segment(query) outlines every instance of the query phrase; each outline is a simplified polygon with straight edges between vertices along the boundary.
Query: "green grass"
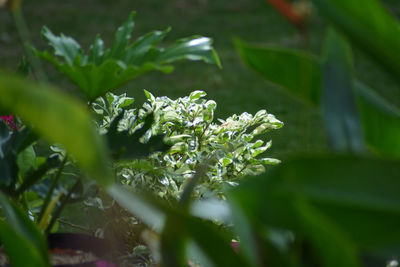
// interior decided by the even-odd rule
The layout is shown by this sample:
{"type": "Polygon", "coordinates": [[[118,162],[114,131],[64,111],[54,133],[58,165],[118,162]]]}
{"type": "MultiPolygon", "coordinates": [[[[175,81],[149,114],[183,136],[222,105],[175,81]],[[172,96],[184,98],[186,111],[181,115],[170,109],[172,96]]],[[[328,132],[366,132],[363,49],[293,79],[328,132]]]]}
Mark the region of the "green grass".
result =
{"type": "MultiPolygon", "coordinates": [[[[217,116],[223,118],[235,113],[249,112],[254,113],[260,109],[264,109],[274,114],[285,123],[285,127],[266,137],[274,140],[270,155],[284,159],[295,153],[315,153],[326,150],[328,146],[318,111],[304,105],[264,79],[246,68],[242,63],[233,45],[232,38],[237,37],[247,41],[261,43],[270,43],[292,47],[303,47],[297,31],[262,0],[213,1],[209,0],[173,0],[169,1],[149,0],[139,0],[135,1],[123,0],[112,1],[98,0],[79,1],[75,0],[63,1],[38,0],[23,2],[23,9],[33,43],[38,47],[45,48],[45,43],[39,39],[42,25],[47,25],[56,33],[62,32],[75,38],[87,49],[96,33],[100,33],[105,40],[109,44],[115,30],[128,15],[131,10],[137,10],[134,38],[153,29],[163,29],[170,25],[172,29],[166,42],[182,37],[197,34],[212,37],[223,64],[223,69],[219,69],[215,66],[201,63],[185,62],[178,64],[173,74],[152,73],[133,81],[119,90],[135,97],[139,104],[144,100],[143,89],[147,89],[156,95],[166,95],[173,98],[185,95],[194,90],[205,90],[210,98],[218,103],[217,116]]],[[[400,104],[400,94],[390,77],[386,75],[372,62],[359,51],[355,51],[356,59],[356,75],[374,87],[380,89],[381,94],[395,104],[400,104]]],[[[0,10],[0,68],[14,70],[23,52],[12,21],[5,10],[0,10]]],[[[320,53],[325,23],[319,18],[314,16],[310,22],[310,33],[309,49],[316,53],[320,53]]],[[[50,66],[45,64],[50,81],[71,92],[75,92],[74,86],[50,66]]],[[[387,1],[392,11],[398,12],[400,5],[394,1],[387,1]]]]}

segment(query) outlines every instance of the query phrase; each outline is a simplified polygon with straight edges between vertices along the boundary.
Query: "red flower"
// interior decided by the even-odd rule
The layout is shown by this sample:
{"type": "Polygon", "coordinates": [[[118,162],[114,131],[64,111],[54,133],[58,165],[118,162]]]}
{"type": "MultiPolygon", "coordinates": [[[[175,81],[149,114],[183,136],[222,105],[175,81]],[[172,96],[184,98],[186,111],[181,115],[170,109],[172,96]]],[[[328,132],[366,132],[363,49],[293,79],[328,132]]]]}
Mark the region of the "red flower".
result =
{"type": "Polygon", "coordinates": [[[14,121],[14,117],[11,115],[7,115],[9,116],[0,116],[0,119],[4,121],[8,126],[11,130],[14,130],[15,126],[14,121]]]}

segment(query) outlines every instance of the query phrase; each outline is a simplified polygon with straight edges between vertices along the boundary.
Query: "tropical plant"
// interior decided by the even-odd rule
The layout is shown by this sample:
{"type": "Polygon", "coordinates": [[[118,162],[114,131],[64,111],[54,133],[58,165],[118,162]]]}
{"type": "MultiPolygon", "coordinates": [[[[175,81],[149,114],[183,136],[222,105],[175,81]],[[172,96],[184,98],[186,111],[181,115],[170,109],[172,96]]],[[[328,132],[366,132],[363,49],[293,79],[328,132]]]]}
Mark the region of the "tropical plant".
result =
{"type": "MultiPolygon", "coordinates": [[[[218,124],[214,120],[214,113],[217,106],[216,101],[203,99],[207,94],[202,91],[194,91],[188,96],[172,100],[167,97],[155,97],[150,93],[146,91],[147,101],[140,109],[127,109],[134,101],[124,94],[119,96],[107,93],[106,97],[97,99],[93,104],[94,109],[100,116],[100,132],[106,133],[117,117],[121,117],[116,124],[118,131],[131,135],[142,127],[146,118],[151,114],[154,118],[152,125],[143,135],[142,142],[151,144],[159,136],[164,136],[165,142],[171,146],[167,151],[151,153],[144,160],[124,161],[116,164],[118,179],[124,184],[132,186],[136,190],[153,192],[166,199],[179,199],[185,186],[202,164],[206,170],[201,182],[197,186],[194,194],[198,197],[224,196],[222,192],[228,187],[236,185],[240,178],[249,174],[256,175],[264,172],[266,164],[277,164],[280,160],[258,157],[271,146],[271,141],[266,143],[262,140],[255,138],[272,130],[281,128],[283,124],[272,115],[261,109],[255,116],[248,113],[231,116],[225,120],[219,119],[218,124]],[[141,170],[141,163],[148,167],[141,170]]],[[[141,144],[135,144],[136,149],[141,144]]]]}
{"type": "Polygon", "coordinates": [[[124,23],[117,30],[113,44],[111,48],[105,49],[103,41],[98,34],[86,55],[81,47],[74,39],[63,34],[59,36],[54,35],[47,26],[42,28],[42,36],[54,49],[54,55],[47,51],[40,52],[34,48],[35,55],[53,64],[58,70],[66,75],[69,79],[75,83],[84,94],[89,102],[94,101],[97,97],[106,95],[104,94],[120,87],[129,81],[150,71],[155,70],[169,73],[173,71],[173,67],[171,63],[184,59],[193,60],[201,60],[205,62],[220,65],[219,59],[215,51],[211,46],[212,42],[210,38],[199,36],[193,36],[180,39],[170,46],[165,48],[158,45],[163,40],[170,30],[170,27],[163,31],[152,31],[140,37],[131,43],[131,34],[134,27],[134,22],[135,12],[132,12],[124,23]]]}

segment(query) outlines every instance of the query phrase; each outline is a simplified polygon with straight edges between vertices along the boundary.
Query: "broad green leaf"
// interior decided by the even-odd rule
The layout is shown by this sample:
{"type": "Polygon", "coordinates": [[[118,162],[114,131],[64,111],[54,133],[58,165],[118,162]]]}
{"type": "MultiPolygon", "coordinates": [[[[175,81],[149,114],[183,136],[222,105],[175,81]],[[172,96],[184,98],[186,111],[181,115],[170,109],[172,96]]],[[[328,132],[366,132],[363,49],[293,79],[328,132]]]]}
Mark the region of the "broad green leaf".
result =
{"type": "Polygon", "coordinates": [[[337,151],[342,152],[350,151],[359,153],[364,151],[364,140],[361,125],[358,114],[356,101],[354,96],[353,83],[353,61],[351,49],[346,40],[332,29],[328,33],[325,43],[324,50],[324,61],[322,67],[323,71],[322,86],[322,111],[324,118],[324,122],[329,136],[332,148],[337,151]]]}
{"type": "Polygon", "coordinates": [[[30,146],[18,154],[17,159],[17,164],[20,172],[24,174],[29,171],[29,170],[34,168],[36,160],[36,155],[33,146],[30,146]]]}
{"type": "MultiPolygon", "coordinates": [[[[259,47],[239,42],[237,45],[240,52],[245,63],[271,81],[282,87],[297,97],[318,106],[321,93],[321,82],[322,76],[321,63],[319,59],[306,53],[285,49],[270,47],[259,47]],[[303,88],[301,85],[305,81],[320,81],[312,86],[303,88]],[[309,66],[309,71],[301,72],[298,68],[299,65],[309,66]],[[292,73],[286,77],[286,73],[292,73]],[[295,64],[293,62],[302,62],[295,64]]],[[[400,157],[400,138],[400,112],[366,86],[358,81],[353,81],[353,86],[359,110],[359,115],[362,122],[363,131],[366,144],[375,152],[396,157],[400,157]]]]}
{"type": "Polygon", "coordinates": [[[131,38],[131,34],[134,27],[134,19],[136,15],[136,13],[135,12],[131,12],[128,18],[124,23],[123,25],[119,27],[115,35],[113,46],[112,46],[109,57],[117,59],[123,58],[125,50],[131,38]]]}
{"type": "MultiPolygon", "coordinates": [[[[285,229],[292,229],[309,239],[315,238],[310,231],[316,227],[308,228],[313,224],[320,225],[322,232],[323,227],[337,233],[337,251],[337,256],[348,255],[351,263],[351,252],[354,244],[359,251],[382,257],[391,257],[400,253],[400,231],[397,226],[400,222],[400,181],[397,176],[400,170],[398,161],[393,161],[368,158],[361,158],[346,156],[321,156],[319,157],[305,157],[286,162],[277,167],[268,173],[251,179],[234,189],[229,195],[251,220],[265,224],[285,229]],[[306,201],[299,206],[300,201],[306,201]]],[[[325,247],[316,244],[319,250],[325,247]]]]}
{"type": "Polygon", "coordinates": [[[102,61],[102,58],[104,54],[104,42],[100,37],[100,35],[96,35],[94,42],[90,47],[89,50],[88,60],[89,62],[93,62],[95,65],[99,65],[102,61]]]}
{"type": "Polygon", "coordinates": [[[7,199],[1,192],[0,197],[1,214],[5,217],[5,221],[0,221],[0,239],[11,262],[12,266],[22,267],[25,266],[50,266],[45,239],[33,222],[14,204],[7,199]]]}
{"type": "Polygon", "coordinates": [[[270,81],[288,90],[293,94],[309,103],[316,105],[320,104],[321,86],[321,69],[319,65],[319,59],[303,52],[288,49],[280,47],[266,46],[259,46],[251,45],[236,39],[235,44],[239,52],[242,59],[248,66],[258,72],[270,81]]]}
{"type": "Polygon", "coordinates": [[[1,119],[0,124],[0,184],[10,186],[10,184],[15,184],[17,180],[19,167],[22,167],[20,158],[18,160],[18,154],[25,150],[28,147],[36,140],[36,137],[32,134],[30,130],[26,127],[21,130],[15,130],[11,132],[8,127],[1,119]]]}
{"type": "Polygon", "coordinates": [[[169,27],[164,31],[153,31],[142,36],[137,39],[132,45],[128,47],[126,52],[124,62],[131,64],[139,65],[144,63],[146,59],[146,55],[148,55],[151,49],[154,49],[154,46],[164,39],[164,37],[169,33],[170,29],[169,27]]]}
{"type": "Polygon", "coordinates": [[[212,41],[210,38],[199,36],[191,36],[193,37],[184,38],[179,40],[174,44],[166,49],[161,51],[159,55],[155,60],[156,62],[161,63],[170,63],[175,61],[184,59],[193,60],[202,60],[208,63],[216,64],[221,68],[221,64],[215,50],[212,47],[212,41]]]}
{"type": "Polygon", "coordinates": [[[50,142],[55,142],[60,143],[75,157],[82,168],[93,178],[102,184],[107,185],[113,181],[108,165],[108,155],[103,141],[97,133],[95,129],[87,107],[59,90],[43,84],[38,84],[7,74],[0,74],[0,106],[9,110],[11,113],[16,114],[24,121],[34,126],[35,131],[45,138],[50,142]]]}
{"type": "Polygon", "coordinates": [[[105,60],[98,66],[93,63],[88,63],[82,66],[79,62],[79,58],[74,62],[77,63],[73,66],[63,63],[46,51],[43,52],[36,52],[36,55],[47,60],[56,66],[57,70],[63,73],[74,82],[87,97],[90,100],[94,101],[97,97],[105,95],[106,93],[119,87],[131,80],[139,76],[152,70],[158,70],[167,73],[172,69],[168,66],[158,66],[151,63],[146,63],[139,67],[132,65],[127,67],[123,62],[112,59],[105,60]]]}
{"type": "Polygon", "coordinates": [[[134,26],[134,18],[135,14],[133,11],[124,23],[116,32],[114,42],[111,48],[105,49],[103,40],[97,35],[93,43],[90,47],[88,55],[84,54],[77,42],[70,37],[62,35],[60,37],[53,35],[48,28],[44,27],[42,31],[43,36],[54,49],[54,56],[47,51],[39,51],[33,48],[35,55],[51,63],[61,72],[74,82],[85,95],[90,102],[94,101],[98,96],[103,96],[108,92],[116,89],[133,79],[148,72],[154,70],[166,73],[172,72],[173,68],[170,63],[183,59],[192,60],[201,60],[207,63],[212,63],[220,66],[220,62],[218,57],[211,45],[212,42],[210,38],[197,36],[181,39],[176,42],[169,47],[165,48],[158,47],[158,43],[164,38],[169,31],[169,27],[166,31],[154,31],[140,37],[130,45],[131,34],[134,26]]]}
{"type": "Polygon", "coordinates": [[[361,3],[356,0],[312,0],[319,11],[345,33],[349,39],[353,41],[356,45],[372,56],[385,67],[391,71],[395,78],[400,78],[400,55],[394,51],[399,51],[400,47],[400,25],[393,15],[392,16],[378,0],[366,0],[361,3]]]}
{"type": "Polygon", "coordinates": [[[75,59],[81,52],[80,46],[75,40],[70,37],[61,34],[60,37],[56,36],[52,33],[50,29],[45,26],[44,26],[41,33],[43,37],[54,49],[54,53],[55,55],[63,57],[66,62],[70,65],[73,65],[75,59]]]}

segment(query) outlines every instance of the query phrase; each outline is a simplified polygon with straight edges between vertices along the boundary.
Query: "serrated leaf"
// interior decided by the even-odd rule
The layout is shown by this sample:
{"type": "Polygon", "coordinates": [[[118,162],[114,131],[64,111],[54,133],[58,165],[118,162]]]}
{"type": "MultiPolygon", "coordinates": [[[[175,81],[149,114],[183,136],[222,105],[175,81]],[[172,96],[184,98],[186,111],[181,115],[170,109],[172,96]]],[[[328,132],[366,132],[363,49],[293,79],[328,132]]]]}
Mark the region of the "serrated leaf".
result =
{"type": "Polygon", "coordinates": [[[127,49],[125,56],[124,62],[135,65],[139,65],[143,64],[146,60],[146,56],[150,53],[151,49],[154,49],[154,46],[164,39],[164,37],[169,33],[170,29],[169,27],[164,31],[154,31],[146,34],[140,37],[129,47],[127,49]]]}
{"type": "Polygon", "coordinates": [[[94,42],[90,47],[89,49],[88,62],[92,62],[96,65],[99,65],[102,61],[104,53],[104,42],[100,37],[100,35],[96,35],[94,42]]]}
{"type": "Polygon", "coordinates": [[[160,71],[166,73],[172,72],[173,68],[170,63],[183,59],[194,60],[202,60],[205,62],[220,65],[219,59],[211,45],[211,39],[204,37],[193,37],[181,39],[168,48],[159,48],[157,45],[165,36],[169,32],[169,28],[164,31],[154,31],[143,36],[138,39],[131,45],[129,44],[134,24],[134,12],[132,12],[129,17],[122,26],[118,28],[113,45],[111,49],[105,50],[103,43],[99,36],[96,36],[94,43],[90,46],[89,55],[84,55],[81,50],[79,45],[72,38],[61,35],[60,37],[53,35],[48,28],[44,27],[42,31],[45,38],[55,49],[55,56],[46,51],[41,52],[34,49],[35,55],[54,64],[58,71],[63,73],[77,85],[79,89],[83,92],[90,102],[93,102],[97,97],[102,96],[106,93],[116,89],[133,79],[150,71],[160,71]],[[57,56],[61,56],[64,60],[60,60],[57,56]]]}
{"type": "Polygon", "coordinates": [[[54,49],[54,54],[63,57],[66,62],[70,65],[74,65],[73,64],[76,58],[81,52],[80,45],[73,39],[62,34],[61,33],[60,37],[54,35],[50,30],[50,29],[45,26],[42,29],[41,33],[43,37],[54,49]]]}
{"type": "Polygon", "coordinates": [[[116,59],[121,59],[124,55],[125,50],[131,38],[131,34],[134,27],[134,19],[136,15],[136,12],[131,12],[128,18],[123,24],[123,25],[119,27],[115,35],[114,42],[109,55],[105,56],[108,57],[116,59]]]}

